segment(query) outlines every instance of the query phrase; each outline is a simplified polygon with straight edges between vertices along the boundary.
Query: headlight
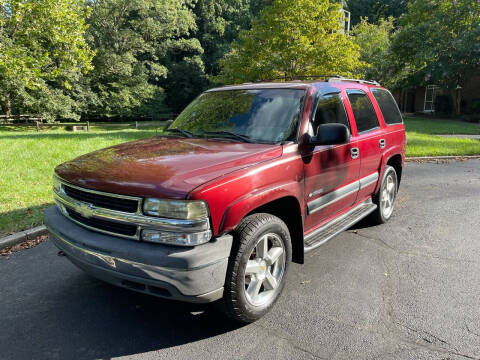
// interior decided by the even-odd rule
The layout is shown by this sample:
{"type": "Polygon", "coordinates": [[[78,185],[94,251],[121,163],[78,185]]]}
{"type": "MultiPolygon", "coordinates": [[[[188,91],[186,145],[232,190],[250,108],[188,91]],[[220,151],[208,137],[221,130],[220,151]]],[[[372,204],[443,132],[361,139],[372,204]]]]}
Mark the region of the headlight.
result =
{"type": "Polygon", "coordinates": [[[150,198],[144,199],[143,211],[146,215],[169,218],[187,220],[192,220],[205,219],[209,216],[207,204],[203,201],[192,201],[170,200],[150,198]]]}

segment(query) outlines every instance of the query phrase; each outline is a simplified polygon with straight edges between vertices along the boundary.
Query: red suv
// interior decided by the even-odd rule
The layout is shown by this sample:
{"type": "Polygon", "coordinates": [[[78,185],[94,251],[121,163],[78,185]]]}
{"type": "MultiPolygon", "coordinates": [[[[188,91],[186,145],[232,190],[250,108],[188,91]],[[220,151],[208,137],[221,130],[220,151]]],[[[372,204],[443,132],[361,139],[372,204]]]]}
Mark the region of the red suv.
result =
{"type": "Polygon", "coordinates": [[[194,100],[160,136],[122,144],[88,154],[58,166],[55,171],[53,191],[56,205],[46,210],[45,221],[55,245],[77,266],[93,276],[122,287],[157,296],[191,302],[210,302],[221,300],[228,315],[245,322],[254,321],[266,313],[278,298],[285,284],[290,261],[303,263],[305,253],[316,248],[368,215],[375,223],[384,223],[391,217],[404,163],[406,140],[402,117],[390,92],[373,82],[336,77],[323,81],[247,84],[211,89],[194,100]]]}

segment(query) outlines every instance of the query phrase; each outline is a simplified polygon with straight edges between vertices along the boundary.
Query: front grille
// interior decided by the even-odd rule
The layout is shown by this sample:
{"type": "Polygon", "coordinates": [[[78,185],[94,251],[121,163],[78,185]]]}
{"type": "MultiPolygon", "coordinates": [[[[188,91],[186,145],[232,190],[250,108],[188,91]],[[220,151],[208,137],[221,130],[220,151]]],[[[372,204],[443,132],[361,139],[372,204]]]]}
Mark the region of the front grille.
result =
{"type": "Polygon", "coordinates": [[[95,218],[87,218],[83,216],[77,212],[69,208],[66,208],[69,216],[74,220],[80,223],[93,228],[105,231],[112,233],[119,234],[126,236],[133,237],[137,234],[137,226],[135,225],[124,224],[95,218]]]}
{"type": "Polygon", "coordinates": [[[111,196],[103,195],[91,192],[85,191],[63,184],[63,189],[66,195],[74,199],[97,206],[103,208],[119,211],[130,213],[136,213],[139,205],[138,200],[127,199],[111,196]]]}

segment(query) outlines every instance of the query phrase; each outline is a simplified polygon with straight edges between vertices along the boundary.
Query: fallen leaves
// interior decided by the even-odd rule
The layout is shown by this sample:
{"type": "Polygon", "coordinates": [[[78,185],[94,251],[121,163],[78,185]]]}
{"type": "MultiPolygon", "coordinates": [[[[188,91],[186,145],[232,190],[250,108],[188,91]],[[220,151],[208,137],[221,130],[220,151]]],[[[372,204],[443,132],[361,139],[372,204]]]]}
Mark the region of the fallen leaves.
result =
{"type": "Polygon", "coordinates": [[[0,256],[8,256],[15,252],[26,249],[28,249],[32,248],[36,246],[47,239],[49,235],[43,235],[31,240],[26,241],[22,243],[9,247],[0,250],[0,256]]]}

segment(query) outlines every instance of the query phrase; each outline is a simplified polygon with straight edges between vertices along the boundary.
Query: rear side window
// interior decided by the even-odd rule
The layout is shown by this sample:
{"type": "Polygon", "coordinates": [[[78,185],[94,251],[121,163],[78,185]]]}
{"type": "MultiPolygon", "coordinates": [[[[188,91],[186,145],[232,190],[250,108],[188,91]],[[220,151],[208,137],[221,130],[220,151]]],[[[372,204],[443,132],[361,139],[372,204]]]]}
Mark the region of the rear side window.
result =
{"type": "Polygon", "coordinates": [[[386,124],[396,124],[403,123],[402,117],[398,107],[393,97],[389,91],[381,89],[372,89],[371,91],[379,106],[383,115],[386,124]]]}
{"type": "Polygon", "coordinates": [[[366,93],[360,90],[349,90],[347,92],[352,108],[359,133],[365,132],[379,127],[378,119],[375,112],[372,104],[369,98],[366,93]]]}
{"type": "Polygon", "coordinates": [[[329,95],[325,95],[319,98],[316,111],[315,116],[313,123],[313,130],[316,135],[317,131],[319,125],[335,123],[345,124],[350,130],[350,125],[347,118],[345,108],[342,100],[339,94],[331,94],[329,95]]]}

